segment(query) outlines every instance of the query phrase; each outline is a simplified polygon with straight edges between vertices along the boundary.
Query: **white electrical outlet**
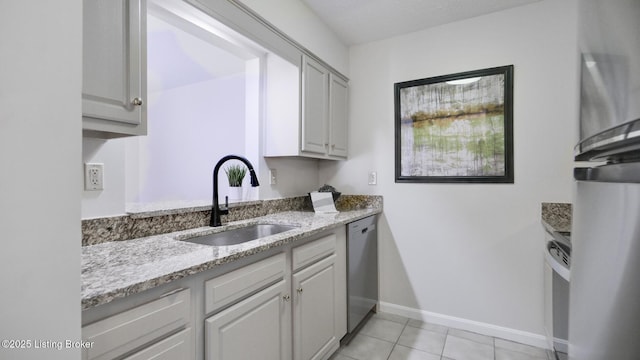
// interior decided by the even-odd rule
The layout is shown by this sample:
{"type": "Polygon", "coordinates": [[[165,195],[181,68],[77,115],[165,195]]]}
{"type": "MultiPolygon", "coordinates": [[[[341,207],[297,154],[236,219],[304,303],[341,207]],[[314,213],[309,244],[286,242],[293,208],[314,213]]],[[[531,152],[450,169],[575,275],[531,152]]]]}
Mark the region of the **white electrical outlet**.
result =
{"type": "Polygon", "coordinates": [[[377,172],[373,171],[370,171],[368,175],[368,184],[371,185],[376,185],[377,183],[377,172]]]}
{"type": "Polygon", "coordinates": [[[104,164],[98,163],[85,163],[85,190],[89,191],[104,190],[103,180],[104,182],[104,164]]]}
{"type": "Polygon", "coordinates": [[[276,185],[277,183],[277,174],[276,169],[270,169],[269,172],[270,181],[270,185],[276,185]]]}

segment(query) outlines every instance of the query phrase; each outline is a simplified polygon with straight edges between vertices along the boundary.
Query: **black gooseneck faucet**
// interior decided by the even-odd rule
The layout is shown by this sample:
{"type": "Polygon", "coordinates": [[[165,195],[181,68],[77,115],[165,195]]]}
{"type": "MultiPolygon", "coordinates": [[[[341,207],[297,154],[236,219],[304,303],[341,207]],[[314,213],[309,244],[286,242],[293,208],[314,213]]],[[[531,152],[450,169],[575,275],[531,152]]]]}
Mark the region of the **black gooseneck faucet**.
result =
{"type": "Polygon", "coordinates": [[[224,209],[220,209],[218,202],[218,176],[219,170],[223,163],[229,160],[238,160],[244,163],[248,167],[250,178],[251,187],[256,187],[260,185],[252,165],[246,158],[236,155],[227,155],[220,159],[213,169],[213,200],[211,217],[210,222],[210,226],[213,227],[221,226],[221,222],[220,215],[228,214],[228,203],[224,209]]]}

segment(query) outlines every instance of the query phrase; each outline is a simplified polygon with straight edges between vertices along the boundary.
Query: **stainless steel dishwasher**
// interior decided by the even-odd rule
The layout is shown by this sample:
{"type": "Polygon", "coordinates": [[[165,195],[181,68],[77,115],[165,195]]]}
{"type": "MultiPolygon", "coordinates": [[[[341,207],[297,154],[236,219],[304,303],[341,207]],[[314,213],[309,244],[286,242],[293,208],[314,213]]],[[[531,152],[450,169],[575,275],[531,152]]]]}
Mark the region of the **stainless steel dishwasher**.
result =
{"type": "Polygon", "coordinates": [[[364,324],[364,319],[377,310],[378,298],[378,254],[376,220],[376,216],[374,215],[348,224],[347,250],[348,254],[347,259],[348,278],[347,283],[347,293],[348,317],[347,324],[348,334],[343,338],[343,342],[349,342],[359,327],[364,324]]]}

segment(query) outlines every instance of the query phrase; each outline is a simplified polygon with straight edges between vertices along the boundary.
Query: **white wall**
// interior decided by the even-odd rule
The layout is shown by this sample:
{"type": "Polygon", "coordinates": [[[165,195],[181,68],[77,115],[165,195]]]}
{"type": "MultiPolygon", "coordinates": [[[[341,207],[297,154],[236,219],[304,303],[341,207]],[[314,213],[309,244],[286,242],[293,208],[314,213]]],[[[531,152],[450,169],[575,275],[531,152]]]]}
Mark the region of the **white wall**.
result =
{"type": "MultiPolygon", "coordinates": [[[[80,341],[80,193],[81,115],[82,1],[76,0],[62,2],[39,2],[3,1],[0,6],[0,230],[2,241],[0,256],[0,339],[30,340],[33,348],[37,340],[80,341]]],[[[0,359],[80,359],[80,350],[68,349],[0,349],[0,359]]]]}
{"type": "MultiPolygon", "coordinates": [[[[193,200],[199,198],[203,192],[211,193],[211,173],[216,160],[229,153],[245,154],[252,161],[260,179],[260,188],[245,187],[245,198],[256,198],[265,199],[303,195],[318,188],[318,160],[295,158],[262,158],[264,151],[261,139],[266,129],[259,129],[258,117],[264,111],[247,102],[245,109],[246,125],[244,142],[229,142],[228,134],[238,130],[229,122],[218,129],[189,135],[190,125],[176,128],[172,138],[189,137],[191,143],[180,152],[166,152],[158,157],[157,150],[166,150],[168,146],[156,146],[152,152],[142,150],[151,142],[148,138],[99,140],[83,138],[83,162],[105,163],[105,189],[101,191],[83,191],[82,208],[82,219],[125,214],[125,203],[174,200],[193,200]],[[150,171],[149,167],[162,168],[155,165],[158,161],[180,163],[180,157],[186,162],[202,164],[202,168],[177,172],[173,175],[150,171]],[[278,183],[274,185],[269,184],[269,169],[275,169],[278,174],[278,183]],[[214,152],[204,143],[206,139],[221,146],[214,152]],[[130,156],[138,152],[140,156],[130,156]],[[180,188],[190,189],[183,192],[180,188]],[[245,148],[236,149],[237,145],[245,148]],[[164,181],[170,177],[172,181],[164,181]]],[[[296,1],[289,1],[287,14],[298,14],[283,29],[300,28],[290,33],[303,37],[296,39],[314,51],[339,70],[346,73],[348,62],[348,50],[323,23],[303,4],[296,5],[296,1]]],[[[176,111],[154,110],[151,106],[149,112],[149,138],[153,136],[156,116],[179,119],[183,122],[189,122],[194,115],[194,101],[188,99],[182,102],[190,106],[176,111]]],[[[256,84],[257,59],[247,62],[245,87],[247,98],[258,98],[261,87],[256,84]]],[[[288,19],[269,7],[268,20],[278,23],[288,19]],[[272,19],[273,14],[281,20],[272,19]]],[[[163,145],[174,141],[168,138],[161,141],[163,145]]],[[[224,181],[220,181],[223,186],[220,199],[224,199],[224,181]]],[[[208,104],[209,100],[197,99],[208,104]]],[[[153,106],[153,94],[150,99],[153,106]]]]}
{"type": "MultiPolygon", "coordinates": [[[[141,152],[127,155],[145,160],[139,165],[140,177],[138,183],[130,186],[138,185],[137,196],[129,197],[126,202],[147,203],[182,200],[187,201],[212,199],[212,171],[216,161],[223,156],[229,154],[243,154],[245,149],[245,74],[234,75],[149,94],[149,136],[139,138],[141,152]]],[[[219,189],[223,199],[228,185],[222,170],[219,189]]]]}
{"type": "Polygon", "coordinates": [[[543,346],[543,265],[542,250],[543,232],[540,222],[540,203],[546,201],[570,202],[572,185],[572,147],[576,137],[577,105],[577,59],[575,2],[547,0],[530,5],[351,48],[350,55],[350,99],[349,160],[345,163],[321,163],[320,182],[329,182],[349,193],[380,194],[384,196],[384,212],[380,228],[380,270],[381,300],[385,309],[508,337],[543,346]],[[515,66],[514,114],[515,184],[398,184],[394,182],[394,117],[393,84],[398,82],[510,64],[515,66]],[[377,171],[379,184],[375,186],[367,186],[367,171],[377,171]]]}
{"type": "Polygon", "coordinates": [[[242,2],[296,41],[308,49],[344,75],[349,76],[349,56],[348,47],[338,38],[336,34],[321,21],[302,0],[242,0],[242,2]]]}
{"type": "MultiPolygon", "coordinates": [[[[247,76],[235,76],[203,82],[170,90],[163,93],[149,94],[149,136],[106,140],[83,138],[82,162],[104,163],[104,191],[82,191],[82,219],[125,214],[126,203],[139,203],[143,204],[181,201],[210,200],[212,196],[212,172],[217,160],[228,154],[246,155],[258,172],[260,187],[250,188],[248,175],[244,181],[244,199],[267,199],[303,195],[318,188],[318,160],[294,158],[262,158],[263,151],[256,117],[260,111],[252,105],[243,103],[242,92],[253,98],[257,97],[256,61],[248,62],[247,76]],[[270,186],[268,169],[276,169],[279,183],[270,186]],[[209,118],[213,112],[216,116],[209,118]]],[[[219,200],[223,202],[228,186],[223,169],[219,174],[219,200]]]]}
{"type": "Polygon", "coordinates": [[[127,146],[132,150],[133,143],[128,138],[106,140],[102,139],[87,138],[82,137],[82,172],[79,177],[82,182],[80,189],[82,195],[81,206],[83,219],[106,216],[121,215],[125,213],[126,186],[126,180],[133,181],[125,177],[126,170],[135,170],[137,181],[137,172],[139,164],[135,163],[127,164],[126,159],[127,146]],[[96,163],[103,164],[103,186],[104,190],[96,191],[84,191],[84,163],[96,163]]]}
{"type": "MultiPolygon", "coordinates": [[[[212,194],[212,172],[216,161],[226,154],[245,154],[245,74],[238,74],[149,94],[148,136],[106,140],[83,138],[83,162],[105,163],[104,191],[83,191],[82,218],[89,218],[125,214],[125,203],[139,203],[144,204],[177,201],[211,200],[212,194]]],[[[219,179],[220,198],[224,200],[228,186],[224,172],[220,170],[219,179]]],[[[249,161],[256,162],[256,158],[249,161]]]]}
{"type": "Polygon", "coordinates": [[[317,190],[322,185],[318,181],[318,167],[319,161],[316,159],[289,157],[281,158],[263,158],[261,161],[260,184],[260,199],[271,199],[285,197],[301,196],[305,195],[309,192],[317,190]],[[269,178],[269,169],[275,169],[277,176],[277,185],[270,185],[269,178]]]}
{"type": "MultiPolygon", "coordinates": [[[[286,34],[321,58],[330,65],[340,72],[348,76],[349,72],[349,49],[326,24],[312,12],[304,2],[297,0],[272,0],[268,1],[252,0],[242,0],[242,2],[286,34]]],[[[265,199],[304,195],[308,192],[316,190],[323,184],[319,180],[318,165],[323,162],[314,159],[284,157],[260,159],[260,198],[265,199]],[[276,169],[278,180],[276,185],[269,185],[269,169],[276,169]]]]}

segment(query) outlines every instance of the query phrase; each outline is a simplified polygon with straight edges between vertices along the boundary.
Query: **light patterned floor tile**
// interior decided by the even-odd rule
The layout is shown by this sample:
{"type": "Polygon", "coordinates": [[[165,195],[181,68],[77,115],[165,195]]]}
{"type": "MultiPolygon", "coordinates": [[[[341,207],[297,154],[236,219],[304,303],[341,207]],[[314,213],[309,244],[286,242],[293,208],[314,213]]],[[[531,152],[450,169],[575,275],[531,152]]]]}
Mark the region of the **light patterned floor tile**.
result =
{"type": "Polygon", "coordinates": [[[494,344],[494,338],[489,336],[483,335],[476,333],[463,330],[456,329],[450,328],[448,334],[448,335],[456,337],[474,341],[480,343],[493,346],[494,344]]]}
{"type": "Polygon", "coordinates": [[[344,355],[359,360],[386,360],[391,352],[394,345],[393,343],[361,334],[357,334],[350,343],[339,350],[339,354],[344,355]]]}
{"type": "Polygon", "coordinates": [[[387,320],[371,317],[368,321],[362,328],[359,333],[395,343],[400,336],[404,328],[403,324],[387,320]]]}
{"type": "Polygon", "coordinates": [[[444,334],[414,327],[406,326],[399,339],[398,344],[424,351],[434,354],[441,355],[444,347],[445,339],[446,335],[444,334]]]}
{"type": "Polygon", "coordinates": [[[329,359],[332,360],[355,360],[355,359],[342,354],[338,352],[337,352],[329,359]]]}
{"type": "Polygon", "coordinates": [[[544,357],[539,356],[535,356],[513,350],[510,350],[502,348],[496,347],[495,350],[495,359],[498,360],[548,360],[546,353],[544,357]]]}
{"type": "Polygon", "coordinates": [[[547,350],[515,342],[457,329],[453,329],[443,326],[424,322],[388,313],[377,313],[372,316],[348,346],[342,346],[330,360],[549,360],[547,350]]]}
{"type": "Polygon", "coordinates": [[[388,360],[440,360],[440,356],[419,350],[399,345],[396,345],[393,350],[388,360]]]}
{"type": "Polygon", "coordinates": [[[410,319],[408,325],[410,326],[443,334],[447,334],[447,332],[449,329],[448,327],[421,321],[422,320],[410,319]]]}
{"type": "Polygon", "coordinates": [[[378,312],[373,315],[373,318],[384,319],[382,320],[387,320],[403,324],[404,326],[409,320],[409,318],[399,315],[388,313],[382,312],[378,312]]]}
{"type": "Polygon", "coordinates": [[[453,336],[447,336],[443,354],[443,356],[458,360],[494,360],[494,348],[492,345],[482,344],[474,341],[453,336]]]}
{"type": "Polygon", "coordinates": [[[547,354],[545,349],[540,348],[515,342],[497,338],[495,340],[495,347],[513,351],[520,352],[532,356],[535,358],[547,359],[547,354]]]}

